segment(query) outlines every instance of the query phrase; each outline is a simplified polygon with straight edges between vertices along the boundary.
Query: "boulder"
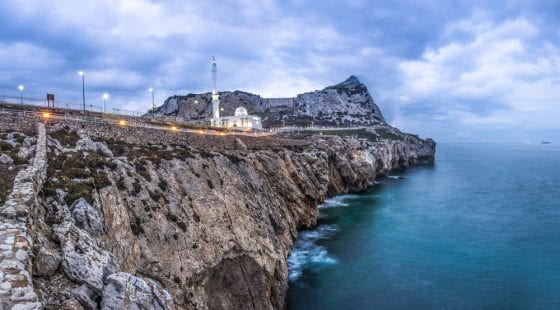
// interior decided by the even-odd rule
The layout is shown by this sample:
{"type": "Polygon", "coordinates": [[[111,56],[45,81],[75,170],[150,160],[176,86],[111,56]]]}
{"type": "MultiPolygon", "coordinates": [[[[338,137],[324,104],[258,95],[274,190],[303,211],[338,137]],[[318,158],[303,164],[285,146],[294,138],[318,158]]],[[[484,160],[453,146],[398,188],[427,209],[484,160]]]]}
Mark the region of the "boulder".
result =
{"type": "Polygon", "coordinates": [[[98,308],[97,302],[93,300],[97,297],[95,293],[85,285],[72,289],[71,293],[74,297],[84,309],[90,310],[94,310],[98,308]]]}
{"type": "Polygon", "coordinates": [[[143,279],[124,272],[119,272],[109,276],[105,282],[105,286],[103,289],[101,304],[101,309],[174,309],[171,295],[156,282],[150,279],[143,279]]]}
{"type": "Polygon", "coordinates": [[[13,159],[9,156],[5,154],[1,154],[3,155],[0,155],[0,164],[9,165],[11,165],[13,163],[13,159]]]}
{"type": "Polygon", "coordinates": [[[74,202],[70,208],[75,225],[80,228],[86,231],[93,236],[99,236],[103,234],[103,218],[96,209],[89,204],[85,199],[81,198],[74,202]]]}
{"type": "Polygon", "coordinates": [[[61,261],[61,256],[56,250],[51,247],[47,246],[42,246],[38,251],[35,256],[33,260],[33,276],[51,276],[55,273],[59,266],[61,261]]]}
{"type": "Polygon", "coordinates": [[[62,267],[65,273],[71,280],[80,284],[85,284],[96,293],[100,294],[103,288],[103,282],[107,276],[115,272],[117,268],[112,254],[98,247],[95,241],[83,230],[77,227],[71,222],[65,222],[61,224],[53,226],[53,233],[55,237],[61,245],[62,251],[62,267]]]}

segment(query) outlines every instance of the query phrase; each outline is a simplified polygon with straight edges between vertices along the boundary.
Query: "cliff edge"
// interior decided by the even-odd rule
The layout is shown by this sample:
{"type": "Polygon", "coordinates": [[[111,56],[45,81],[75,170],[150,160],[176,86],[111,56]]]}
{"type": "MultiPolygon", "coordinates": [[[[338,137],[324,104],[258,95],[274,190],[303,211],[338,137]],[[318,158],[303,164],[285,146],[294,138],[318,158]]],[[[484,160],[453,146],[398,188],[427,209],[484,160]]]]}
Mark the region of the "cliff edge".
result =
{"type": "Polygon", "coordinates": [[[284,309],[287,286],[287,257],[298,229],[316,226],[318,214],[316,206],[329,196],[367,189],[376,177],[414,164],[434,162],[435,142],[403,134],[396,140],[370,134],[377,139],[313,135],[296,137],[208,136],[139,128],[121,128],[87,125],[62,121],[48,124],[46,141],[47,159],[46,180],[38,191],[34,209],[30,210],[27,225],[33,240],[29,252],[29,263],[36,300],[46,309],[109,309],[133,307],[155,309],[284,309]]]}

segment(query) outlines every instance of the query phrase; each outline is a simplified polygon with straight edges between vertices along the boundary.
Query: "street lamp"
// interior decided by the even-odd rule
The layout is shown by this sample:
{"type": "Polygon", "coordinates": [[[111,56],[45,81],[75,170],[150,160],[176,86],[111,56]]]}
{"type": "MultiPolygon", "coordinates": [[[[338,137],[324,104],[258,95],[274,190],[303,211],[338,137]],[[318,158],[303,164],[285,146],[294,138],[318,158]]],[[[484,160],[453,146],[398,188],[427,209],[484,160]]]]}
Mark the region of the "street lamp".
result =
{"type": "Polygon", "coordinates": [[[106,100],[110,99],[109,98],[109,94],[107,93],[103,93],[102,97],[103,99],[103,113],[106,113],[106,100]]]}
{"type": "Polygon", "coordinates": [[[148,91],[151,93],[152,97],[152,118],[155,118],[155,107],[154,94],[154,90],[153,88],[149,88],[148,91]]]}
{"type": "Polygon", "coordinates": [[[23,95],[24,85],[21,85],[21,83],[18,87],[18,88],[20,92],[20,104],[23,105],[23,95]]]}
{"type": "Polygon", "coordinates": [[[83,109],[83,113],[85,116],[86,111],[85,98],[85,72],[83,71],[79,71],[78,73],[82,78],[82,89],[83,109]]]}

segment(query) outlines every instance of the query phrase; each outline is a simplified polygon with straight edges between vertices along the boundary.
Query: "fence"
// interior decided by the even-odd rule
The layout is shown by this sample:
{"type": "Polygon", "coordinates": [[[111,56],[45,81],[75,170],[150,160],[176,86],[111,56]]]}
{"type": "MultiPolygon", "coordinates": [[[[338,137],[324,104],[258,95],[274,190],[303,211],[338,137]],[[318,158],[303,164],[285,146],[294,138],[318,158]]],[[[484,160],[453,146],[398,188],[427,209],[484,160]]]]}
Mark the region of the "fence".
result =
{"type": "MultiPolygon", "coordinates": [[[[31,97],[13,96],[0,95],[0,103],[8,104],[12,105],[29,106],[47,108],[65,109],[68,110],[83,111],[93,113],[102,113],[119,115],[140,117],[145,114],[152,116],[151,114],[139,111],[119,108],[109,108],[102,106],[90,104],[83,105],[83,104],[59,101],[54,100],[54,107],[49,107],[46,98],[40,99],[31,97]]],[[[154,115],[157,117],[162,117],[162,115],[154,115]]]]}

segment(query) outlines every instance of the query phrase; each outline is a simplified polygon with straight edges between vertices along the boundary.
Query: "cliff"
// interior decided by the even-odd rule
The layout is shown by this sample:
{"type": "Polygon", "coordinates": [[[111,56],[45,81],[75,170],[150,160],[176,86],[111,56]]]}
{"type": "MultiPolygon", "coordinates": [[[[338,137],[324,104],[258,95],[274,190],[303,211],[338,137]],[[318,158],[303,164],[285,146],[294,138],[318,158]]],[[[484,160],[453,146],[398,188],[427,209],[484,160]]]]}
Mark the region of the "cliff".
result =
{"type": "MultiPolygon", "coordinates": [[[[251,113],[263,117],[263,126],[268,127],[279,126],[284,122],[290,125],[298,125],[309,126],[312,120],[316,125],[369,126],[385,123],[382,113],[372,98],[366,86],[354,76],[350,76],[347,80],[335,85],[327,87],[322,90],[300,94],[293,98],[263,98],[258,95],[240,91],[227,92],[220,92],[220,105],[223,109],[221,115],[233,115],[235,108],[243,106],[251,113]]],[[[189,94],[185,96],[174,96],[167,99],[162,106],[155,109],[156,113],[171,116],[179,116],[189,120],[202,119],[211,117],[211,93],[203,94],[189,94]]]]}
{"type": "MultiPolygon", "coordinates": [[[[46,182],[34,182],[37,186],[35,199],[23,213],[28,219],[19,223],[32,238],[23,249],[28,255],[15,255],[23,275],[27,269],[32,275],[32,283],[16,282],[11,278],[5,278],[11,289],[0,290],[4,307],[10,307],[5,298],[17,298],[19,284],[32,289],[27,309],[34,309],[37,302],[47,309],[115,309],[119,308],[176,309],[284,309],[288,273],[286,260],[298,230],[316,225],[318,213],[316,206],[328,196],[367,189],[378,176],[415,164],[433,162],[436,143],[384,127],[379,130],[370,129],[348,134],[325,132],[323,136],[316,135],[275,137],[231,136],[209,136],[141,128],[121,128],[108,125],[57,121],[47,124],[47,134],[39,132],[38,140],[46,147],[46,182]]],[[[15,272],[10,266],[2,266],[4,275],[15,272]]]]}

